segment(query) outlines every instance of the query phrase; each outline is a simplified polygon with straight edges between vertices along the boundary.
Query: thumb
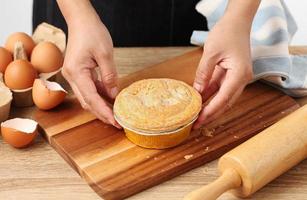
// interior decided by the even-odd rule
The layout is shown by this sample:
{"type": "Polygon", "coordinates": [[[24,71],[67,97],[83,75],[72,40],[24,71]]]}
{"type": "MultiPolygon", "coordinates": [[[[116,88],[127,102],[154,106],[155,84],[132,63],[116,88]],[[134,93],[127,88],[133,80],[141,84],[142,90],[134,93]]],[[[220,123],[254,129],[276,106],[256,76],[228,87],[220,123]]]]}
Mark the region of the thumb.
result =
{"type": "Polygon", "coordinates": [[[98,66],[99,64],[100,70],[101,80],[108,95],[110,97],[113,99],[116,97],[119,91],[118,88],[118,78],[116,69],[115,64],[113,58],[113,56],[111,56],[107,58],[105,57],[102,58],[97,60],[98,66]]]}
{"type": "Polygon", "coordinates": [[[210,81],[216,65],[217,63],[217,58],[211,57],[204,54],[203,55],[197,69],[193,86],[199,93],[202,93],[207,87],[210,81]]]}

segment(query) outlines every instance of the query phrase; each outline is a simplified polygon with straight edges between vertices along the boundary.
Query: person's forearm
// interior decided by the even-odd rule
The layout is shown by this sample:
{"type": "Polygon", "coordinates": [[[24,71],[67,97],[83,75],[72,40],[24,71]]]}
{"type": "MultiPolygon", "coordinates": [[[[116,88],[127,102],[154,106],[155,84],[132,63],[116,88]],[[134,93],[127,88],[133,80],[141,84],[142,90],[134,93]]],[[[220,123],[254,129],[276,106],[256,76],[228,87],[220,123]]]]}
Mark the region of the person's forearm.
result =
{"type": "Polygon", "coordinates": [[[254,17],[260,4],[261,0],[229,0],[225,14],[225,16],[235,20],[237,22],[242,24],[242,28],[244,27],[248,29],[246,30],[250,30],[252,23],[254,17]]]}
{"type": "Polygon", "coordinates": [[[57,0],[57,2],[62,13],[65,19],[68,26],[68,27],[73,26],[76,24],[85,23],[89,18],[92,19],[99,19],[99,17],[91,4],[92,3],[88,0],[57,0]]]}

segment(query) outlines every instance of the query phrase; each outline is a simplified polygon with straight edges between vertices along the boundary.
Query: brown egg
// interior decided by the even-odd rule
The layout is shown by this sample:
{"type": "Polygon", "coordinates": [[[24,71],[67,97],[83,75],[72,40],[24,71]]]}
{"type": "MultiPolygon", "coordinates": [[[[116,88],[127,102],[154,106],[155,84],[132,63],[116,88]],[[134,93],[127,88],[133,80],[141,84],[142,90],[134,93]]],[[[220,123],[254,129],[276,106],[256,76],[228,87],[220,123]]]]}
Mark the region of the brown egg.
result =
{"type": "Polygon", "coordinates": [[[44,110],[48,110],[53,108],[60,104],[64,100],[67,93],[58,83],[54,82],[52,82],[40,79],[35,79],[33,86],[32,93],[33,101],[36,106],[40,109],[44,110]]]}
{"type": "Polygon", "coordinates": [[[18,32],[11,34],[7,39],[5,44],[5,48],[11,52],[13,55],[14,50],[14,46],[17,41],[18,41],[22,42],[24,46],[28,57],[30,57],[32,51],[35,46],[35,44],[33,40],[30,36],[25,33],[21,32],[18,32]]]}
{"type": "Polygon", "coordinates": [[[31,64],[31,63],[25,60],[17,60],[15,61],[14,61],[8,65],[6,71],[5,69],[4,80],[6,85],[11,89],[20,90],[20,89],[24,89],[32,87],[34,81],[37,76],[37,72],[36,71],[31,64]]]}
{"type": "Polygon", "coordinates": [[[60,50],[57,46],[50,42],[41,42],[34,48],[31,57],[31,62],[36,70],[41,73],[47,73],[55,71],[62,67],[64,58],[60,50]]]}
{"type": "Polygon", "coordinates": [[[38,125],[35,121],[28,119],[18,118],[14,118],[1,123],[1,131],[4,141],[16,148],[22,148],[28,146],[34,140],[38,133],[37,129],[38,125]]]}
{"type": "Polygon", "coordinates": [[[12,55],[9,51],[2,47],[0,47],[0,72],[3,73],[4,73],[4,72],[6,68],[9,64],[10,63],[11,63],[13,59],[12,55]]]}

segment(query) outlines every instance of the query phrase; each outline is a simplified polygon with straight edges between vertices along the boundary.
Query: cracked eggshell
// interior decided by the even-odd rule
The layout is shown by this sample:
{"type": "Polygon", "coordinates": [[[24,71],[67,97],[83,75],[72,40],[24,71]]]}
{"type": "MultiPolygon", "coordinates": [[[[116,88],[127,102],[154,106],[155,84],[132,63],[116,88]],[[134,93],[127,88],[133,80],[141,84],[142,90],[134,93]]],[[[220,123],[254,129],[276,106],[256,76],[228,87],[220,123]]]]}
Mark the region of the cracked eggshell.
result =
{"type": "Polygon", "coordinates": [[[16,148],[21,148],[26,147],[31,144],[38,134],[38,124],[36,121],[29,119],[18,118],[14,118],[1,123],[1,131],[4,141],[16,148]]]}
{"type": "Polygon", "coordinates": [[[32,95],[34,103],[39,109],[44,110],[48,110],[53,108],[59,105],[64,100],[67,93],[58,83],[40,79],[36,79],[34,82],[32,91],[32,95]]]}

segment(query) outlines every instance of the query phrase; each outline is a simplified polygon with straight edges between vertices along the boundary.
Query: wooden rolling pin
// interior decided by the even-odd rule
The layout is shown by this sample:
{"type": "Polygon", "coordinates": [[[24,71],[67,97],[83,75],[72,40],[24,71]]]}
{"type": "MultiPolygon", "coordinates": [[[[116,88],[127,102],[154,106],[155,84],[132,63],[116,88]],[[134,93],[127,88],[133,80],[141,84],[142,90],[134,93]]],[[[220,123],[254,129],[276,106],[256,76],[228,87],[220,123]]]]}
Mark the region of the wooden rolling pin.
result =
{"type": "Polygon", "coordinates": [[[294,166],[307,157],[307,104],[281,120],[244,143],[222,156],[219,161],[218,166],[221,175],[217,180],[210,184],[194,191],[188,194],[183,200],[213,200],[218,198],[223,193],[231,189],[233,189],[234,194],[239,197],[246,197],[252,194],[264,186],[268,183],[294,166]]]}

